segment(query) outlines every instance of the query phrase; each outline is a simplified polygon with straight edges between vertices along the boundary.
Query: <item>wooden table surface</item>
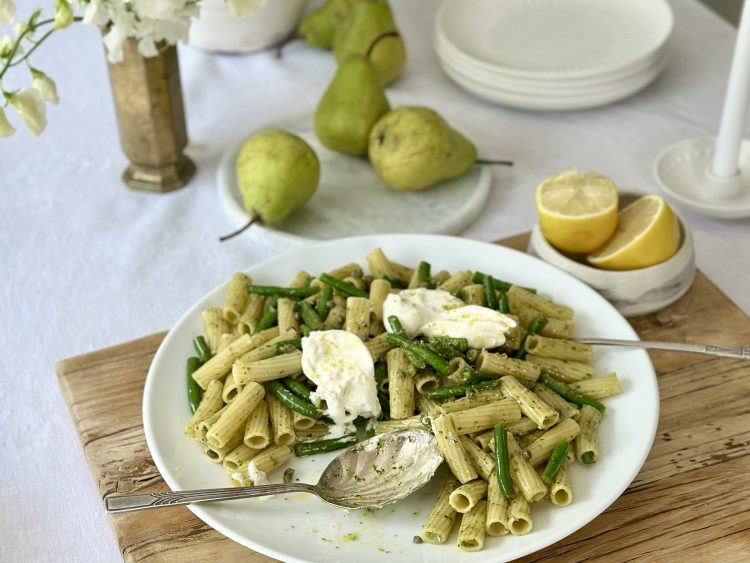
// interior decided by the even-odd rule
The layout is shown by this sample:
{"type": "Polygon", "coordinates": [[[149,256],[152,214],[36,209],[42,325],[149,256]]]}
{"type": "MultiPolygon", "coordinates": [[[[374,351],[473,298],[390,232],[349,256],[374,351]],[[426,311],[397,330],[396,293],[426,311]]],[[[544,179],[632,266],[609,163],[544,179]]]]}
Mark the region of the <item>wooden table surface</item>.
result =
{"type": "MultiPolygon", "coordinates": [[[[657,372],[661,399],[661,415],[654,445],[642,470],[626,492],[599,517],[569,537],[520,561],[578,561],[600,559],[610,561],[750,561],[750,362],[667,352],[652,352],[651,357],[657,372]]],[[[62,389],[92,473],[103,498],[114,492],[167,490],[147,449],[142,425],[141,404],[144,381],[150,362],[165,333],[160,333],[111,348],[61,361],[56,367],[62,389]]],[[[258,563],[274,560],[243,547],[214,531],[183,506],[146,513],[136,512],[109,518],[125,561],[238,561],[258,563]]],[[[699,271],[688,294],[660,313],[629,319],[642,339],[731,344],[750,343],[750,320],[699,271]]],[[[502,242],[510,247],[525,249],[525,234],[502,242]]]]}

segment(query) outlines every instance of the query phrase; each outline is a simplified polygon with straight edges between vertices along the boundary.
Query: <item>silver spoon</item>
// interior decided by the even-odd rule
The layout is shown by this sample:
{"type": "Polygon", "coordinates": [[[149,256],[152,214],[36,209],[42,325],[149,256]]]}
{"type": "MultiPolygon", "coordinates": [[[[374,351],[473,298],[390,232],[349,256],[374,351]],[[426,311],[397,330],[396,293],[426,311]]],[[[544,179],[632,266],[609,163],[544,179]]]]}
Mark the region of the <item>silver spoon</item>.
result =
{"type": "Polygon", "coordinates": [[[112,495],[104,499],[107,512],[116,513],[201,502],[228,500],[289,493],[305,492],[314,494],[330,504],[348,509],[375,508],[401,500],[427,483],[443,460],[434,435],[424,430],[400,430],[381,434],[350,447],[333,460],[325,469],[316,485],[296,483],[152,493],[112,495]]]}
{"type": "Polygon", "coordinates": [[[576,338],[575,341],[585,344],[643,348],[695,353],[709,355],[742,359],[750,359],[750,346],[726,346],[702,344],[675,343],[671,342],[649,341],[640,341],[594,338],[576,338]]]}

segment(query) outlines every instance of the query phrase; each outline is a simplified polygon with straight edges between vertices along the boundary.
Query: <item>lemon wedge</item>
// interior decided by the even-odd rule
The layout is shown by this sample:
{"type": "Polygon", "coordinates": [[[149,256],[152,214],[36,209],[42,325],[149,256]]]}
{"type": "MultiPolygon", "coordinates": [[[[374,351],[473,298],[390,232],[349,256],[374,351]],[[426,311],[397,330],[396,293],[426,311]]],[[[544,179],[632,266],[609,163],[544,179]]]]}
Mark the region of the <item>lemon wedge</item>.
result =
{"type": "Polygon", "coordinates": [[[537,186],[535,199],[540,228],[546,239],[554,246],[561,250],[574,253],[587,253],[595,250],[605,244],[614,233],[617,225],[617,215],[618,197],[616,185],[607,177],[594,172],[581,173],[574,167],[544,180],[537,186]]]}
{"type": "Polygon", "coordinates": [[[620,211],[616,233],[607,244],[587,257],[588,262],[599,268],[614,270],[624,270],[642,268],[654,265],[669,259],[677,251],[680,241],[680,229],[674,214],[668,205],[660,196],[648,195],[638,199],[620,211]]]}

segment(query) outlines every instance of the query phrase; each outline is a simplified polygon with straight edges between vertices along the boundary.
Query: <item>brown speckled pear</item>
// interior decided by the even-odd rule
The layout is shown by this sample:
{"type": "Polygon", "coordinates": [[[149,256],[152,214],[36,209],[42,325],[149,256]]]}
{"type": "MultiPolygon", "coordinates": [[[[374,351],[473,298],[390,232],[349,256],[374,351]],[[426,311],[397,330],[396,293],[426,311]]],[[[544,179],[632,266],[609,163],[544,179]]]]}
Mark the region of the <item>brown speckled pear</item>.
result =
{"type": "Polygon", "coordinates": [[[472,167],[476,160],[476,149],[472,142],[453,128],[438,114],[429,108],[418,106],[404,106],[387,113],[375,125],[371,131],[368,150],[369,158],[377,174],[386,184],[394,189],[412,191],[426,189],[441,181],[463,175],[472,167]]]}

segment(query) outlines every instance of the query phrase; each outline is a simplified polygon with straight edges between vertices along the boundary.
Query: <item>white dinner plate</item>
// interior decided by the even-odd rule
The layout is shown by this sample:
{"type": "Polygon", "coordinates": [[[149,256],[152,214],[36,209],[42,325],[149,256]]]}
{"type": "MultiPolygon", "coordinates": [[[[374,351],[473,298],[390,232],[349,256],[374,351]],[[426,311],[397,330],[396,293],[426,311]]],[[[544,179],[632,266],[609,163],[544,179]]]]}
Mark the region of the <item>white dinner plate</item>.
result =
{"type": "Polygon", "coordinates": [[[624,75],[615,80],[611,80],[595,85],[591,85],[565,88],[540,85],[532,86],[524,86],[507,84],[470,71],[460,65],[452,63],[448,58],[440,57],[440,63],[443,68],[449,68],[452,72],[470,82],[490,90],[511,95],[528,96],[539,98],[564,99],[570,99],[608,93],[616,94],[620,92],[627,91],[635,84],[655,78],[664,69],[666,62],[666,56],[662,56],[651,60],[649,65],[636,72],[624,75]]]}
{"type": "Polygon", "coordinates": [[[533,78],[575,77],[592,76],[624,68],[646,58],[663,46],[672,32],[673,16],[669,4],[662,0],[520,0],[446,0],[436,15],[436,24],[448,42],[478,66],[510,76],[533,78]]]}
{"type": "MultiPolygon", "coordinates": [[[[210,526],[246,547],[284,561],[417,563],[450,561],[463,562],[502,562],[530,554],[568,536],[595,518],[620,496],[637,475],[652,445],[659,415],[659,395],[654,369],[645,350],[597,348],[593,355],[597,373],[616,371],[621,381],[622,393],[605,401],[607,408],[600,428],[601,458],[592,466],[573,465],[571,471],[575,502],[561,509],[547,504],[533,507],[534,530],[526,536],[488,537],[483,552],[466,554],[457,549],[455,531],[445,545],[413,544],[412,539],[432,506],[439,484],[436,479],[406,500],[373,512],[346,511],[329,506],[311,495],[296,494],[264,500],[252,499],[193,505],[189,509],[210,526]]],[[[268,261],[245,270],[257,284],[286,284],[300,268],[315,274],[354,260],[365,265],[365,254],[380,246],[389,258],[411,266],[427,259],[435,270],[479,270],[537,289],[576,309],[576,334],[636,340],[634,329],[606,300],[577,279],[531,256],[496,245],[452,237],[421,235],[373,235],[320,243],[268,261]]],[[[204,458],[201,447],[183,434],[183,428],[190,415],[185,390],[185,360],[193,354],[191,339],[203,332],[200,310],[221,305],[227,286],[220,285],[191,307],[169,332],[158,350],[147,375],[143,404],[144,429],[150,453],[168,486],[175,490],[228,486],[225,470],[204,458]]],[[[335,453],[292,460],[296,478],[313,483],[335,453]]],[[[270,479],[280,481],[281,470],[270,479]]]]}
{"type": "MultiPolygon", "coordinates": [[[[442,182],[428,189],[416,192],[399,191],[388,187],[379,179],[367,158],[345,155],[328,149],[319,142],[312,128],[313,113],[305,113],[267,126],[283,128],[298,135],[308,142],[321,160],[321,176],[318,188],[312,199],[279,224],[272,227],[256,225],[252,227],[262,234],[269,244],[282,251],[319,241],[358,235],[386,232],[403,232],[458,235],[469,226],[482,211],[489,195],[492,181],[490,170],[487,166],[474,165],[464,176],[442,182]]],[[[244,209],[236,177],[235,166],[236,157],[245,139],[241,139],[227,150],[222,157],[217,172],[217,186],[219,199],[223,210],[235,226],[240,227],[247,222],[248,216],[244,209]]],[[[394,102],[393,107],[405,104],[394,102]]]]}
{"type": "Polygon", "coordinates": [[[486,100],[507,106],[521,109],[543,111],[568,111],[589,109],[613,103],[628,97],[640,91],[656,79],[663,70],[667,62],[665,58],[651,68],[613,87],[607,87],[573,95],[534,94],[505,90],[480,83],[456,70],[441,60],[440,63],[443,70],[456,84],[475,95],[486,100]]]}
{"type": "Polygon", "coordinates": [[[476,66],[463,58],[460,53],[451,50],[448,44],[440,36],[436,30],[434,41],[435,52],[442,61],[479,82],[509,90],[534,92],[565,93],[607,86],[641,73],[651,67],[659,60],[665,58],[665,48],[661,48],[645,59],[618,71],[605,73],[595,76],[589,76],[578,78],[525,78],[511,77],[476,66]]]}

